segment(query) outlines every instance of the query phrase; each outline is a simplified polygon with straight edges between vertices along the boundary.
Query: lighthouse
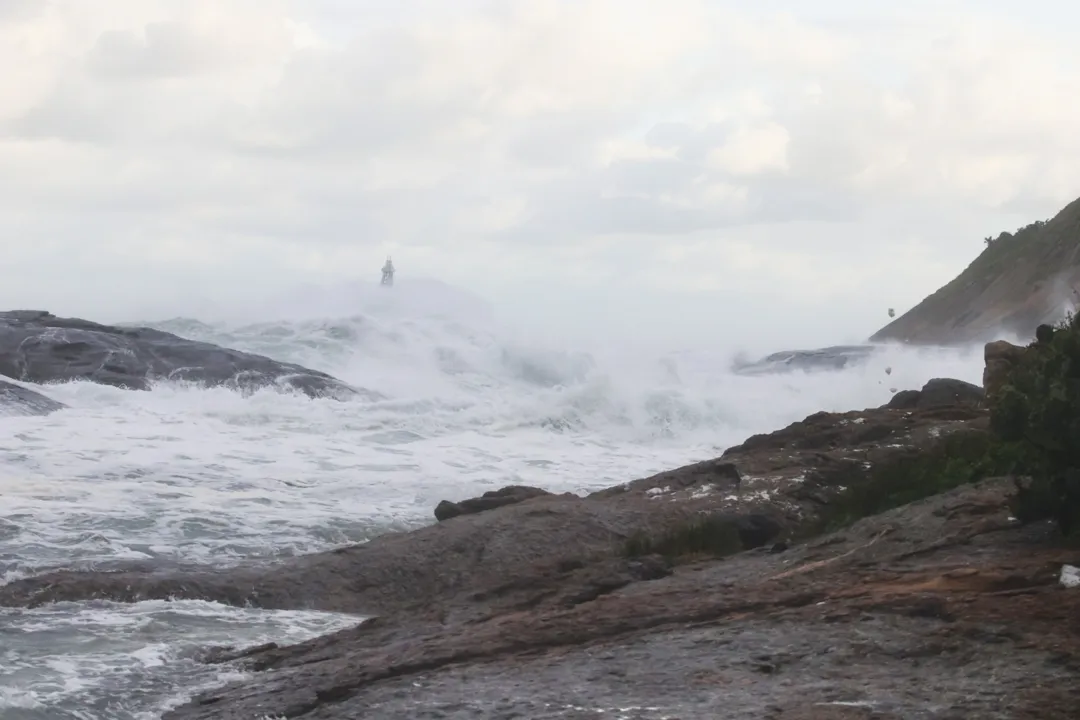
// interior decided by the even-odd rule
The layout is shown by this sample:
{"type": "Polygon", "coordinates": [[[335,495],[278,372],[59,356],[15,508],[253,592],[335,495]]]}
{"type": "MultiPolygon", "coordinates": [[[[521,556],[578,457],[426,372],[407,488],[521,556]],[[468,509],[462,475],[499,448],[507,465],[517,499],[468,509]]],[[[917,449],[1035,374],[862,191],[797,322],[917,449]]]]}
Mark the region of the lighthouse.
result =
{"type": "Polygon", "coordinates": [[[381,285],[389,287],[393,286],[395,270],[391,259],[388,255],[386,262],[382,268],[381,285]]]}

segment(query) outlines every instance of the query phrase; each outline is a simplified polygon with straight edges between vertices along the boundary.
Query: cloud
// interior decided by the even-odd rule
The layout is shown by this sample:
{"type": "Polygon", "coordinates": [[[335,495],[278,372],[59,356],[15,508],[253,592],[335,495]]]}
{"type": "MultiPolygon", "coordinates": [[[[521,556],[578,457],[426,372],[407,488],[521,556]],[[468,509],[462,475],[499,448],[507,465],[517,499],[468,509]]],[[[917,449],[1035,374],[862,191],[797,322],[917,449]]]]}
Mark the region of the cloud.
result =
{"type": "Polygon", "coordinates": [[[736,295],[829,303],[851,315],[855,297],[902,307],[936,288],[978,251],[981,237],[1052,213],[1079,193],[1080,50],[1054,27],[1033,25],[987,5],[959,4],[948,15],[924,3],[873,9],[840,0],[806,5],[772,0],[756,7],[717,0],[550,0],[431,2],[423,0],[131,0],[0,2],[0,231],[11,246],[0,272],[0,306],[57,302],[84,267],[118,283],[137,271],[180,298],[191,283],[225,283],[210,289],[225,298],[296,282],[370,274],[389,250],[404,272],[436,275],[506,294],[540,281],[553,288],[736,295]]]}
{"type": "Polygon", "coordinates": [[[787,151],[790,140],[790,135],[785,127],[775,122],[767,122],[756,126],[752,125],[742,126],[733,130],[720,146],[714,148],[709,152],[708,163],[710,167],[734,176],[755,175],[773,171],[783,172],[788,169],[787,151]]]}

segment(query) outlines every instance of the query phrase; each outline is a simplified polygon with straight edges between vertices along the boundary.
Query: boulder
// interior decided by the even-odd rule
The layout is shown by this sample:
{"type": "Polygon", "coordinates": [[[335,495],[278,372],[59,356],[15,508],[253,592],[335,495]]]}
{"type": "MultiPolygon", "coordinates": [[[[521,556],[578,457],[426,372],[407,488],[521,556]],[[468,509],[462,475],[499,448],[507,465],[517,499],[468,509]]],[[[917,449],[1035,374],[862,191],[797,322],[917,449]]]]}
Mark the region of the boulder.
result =
{"type": "Polygon", "coordinates": [[[878,348],[871,345],[859,345],[855,346],[838,346],[809,350],[794,350],[777,352],[755,361],[738,358],[732,363],[731,369],[734,373],[742,375],[760,375],[801,371],[805,372],[826,370],[831,371],[842,370],[865,362],[878,348]]]}
{"type": "Polygon", "coordinates": [[[444,500],[437,505],[434,512],[437,521],[443,521],[457,516],[473,514],[496,508],[521,502],[536,497],[552,495],[552,493],[538,488],[526,486],[507,486],[498,490],[486,492],[479,497],[467,499],[456,503],[444,500]]]}
{"type": "Polygon", "coordinates": [[[917,390],[904,390],[896,393],[884,407],[890,409],[896,409],[909,410],[917,407],[921,396],[921,392],[917,390]]]}
{"type": "Polygon", "coordinates": [[[311,397],[353,398],[361,395],[360,391],[325,373],[261,356],[187,339],[151,328],[107,326],[79,319],[59,318],[43,311],[0,311],[0,375],[27,382],[46,383],[82,380],[129,389],[147,390],[155,380],[189,381],[208,386],[225,386],[243,390],[252,390],[267,386],[298,390],[311,397]]]}
{"type": "Polygon", "coordinates": [[[64,404],[51,399],[42,394],[15,384],[0,380],[0,416],[43,416],[66,407],[64,404]]]}
{"type": "Polygon", "coordinates": [[[881,409],[902,410],[930,410],[938,408],[963,406],[980,407],[984,398],[984,391],[980,387],[960,380],[945,378],[936,378],[929,381],[919,390],[905,390],[896,393],[881,409]]]}
{"type": "Polygon", "coordinates": [[[946,378],[936,378],[928,381],[920,391],[917,407],[921,409],[926,409],[945,406],[965,405],[978,406],[983,402],[984,396],[983,389],[973,384],[959,380],[946,378]]]}
{"type": "Polygon", "coordinates": [[[276,716],[318,720],[354,720],[361,717],[495,720],[499,718],[770,718],[777,720],[891,720],[948,716],[1064,719],[1076,716],[1075,676],[1080,639],[1074,620],[1080,607],[1080,591],[1061,588],[1074,583],[1073,560],[1009,523],[1004,496],[1009,484],[1000,482],[967,487],[892,510],[824,537],[794,544],[781,554],[749,552],[670,573],[656,557],[645,563],[606,563],[551,574],[535,583],[535,595],[494,613],[457,619],[451,614],[387,614],[328,636],[281,647],[253,647],[234,667],[241,679],[206,691],[183,706],[165,712],[162,720],[244,720],[276,716]]]}
{"type": "Polygon", "coordinates": [[[991,400],[1005,384],[1011,371],[1020,361],[1026,351],[1024,347],[1018,346],[1003,340],[986,343],[984,350],[984,359],[983,386],[986,397],[991,400]]]}

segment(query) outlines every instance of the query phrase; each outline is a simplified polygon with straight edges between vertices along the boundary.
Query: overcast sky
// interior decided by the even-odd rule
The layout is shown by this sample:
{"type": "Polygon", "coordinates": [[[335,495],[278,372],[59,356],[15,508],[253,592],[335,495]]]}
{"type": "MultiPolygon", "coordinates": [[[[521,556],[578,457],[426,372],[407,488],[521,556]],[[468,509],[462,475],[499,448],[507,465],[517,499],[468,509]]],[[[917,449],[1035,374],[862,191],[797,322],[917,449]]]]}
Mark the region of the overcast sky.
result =
{"type": "Polygon", "coordinates": [[[1061,0],[871,3],[848,0],[567,0],[0,0],[0,307],[33,307],[103,319],[196,311],[208,303],[231,304],[307,282],[375,281],[386,254],[393,254],[401,278],[428,277],[471,288],[507,311],[613,320],[642,327],[661,322],[719,332],[748,332],[784,317],[794,344],[864,336],[954,276],[980,251],[984,236],[1050,216],[1080,193],[1080,47],[1073,36],[1080,12],[1061,0]]]}

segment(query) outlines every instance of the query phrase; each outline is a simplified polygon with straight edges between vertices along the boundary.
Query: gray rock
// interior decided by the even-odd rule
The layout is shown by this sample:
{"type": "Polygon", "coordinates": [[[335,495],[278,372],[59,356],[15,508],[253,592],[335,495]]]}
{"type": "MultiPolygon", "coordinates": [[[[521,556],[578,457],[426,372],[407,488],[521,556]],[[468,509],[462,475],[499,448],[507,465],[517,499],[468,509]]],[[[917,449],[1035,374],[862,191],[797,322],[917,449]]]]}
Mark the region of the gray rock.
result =
{"type": "Polygon", "coordinates": [[[480,497],[467,499],[456,503],[444,500],[439,503],[435,509],[434,514],[438,521],[443,521],[457,516],[477,513],[507,505],[515,504],[536,497],[551,495],[548,491],[533,487],[525,486],[507,486],[500,489],[483,493],[480,497]]]}
{"type": "Polygon", "coordinates": [[[51,399],[40,393],[17,385],[0,380],[0,416],[43,416],[66,407],[64,404],[51,399]]]}
{"type": "Polygon", "coordinates": [[[976,385],[955,379],[945,378],[936,378],[928,381],[920,391],[917,405],[918,409],[926,409],[945,406],[967,405],[978,406],[983,402],[984,392],[982,388],[976,385]]]}
{"type": "Polygon", "coordinates": [[[43,383],[83,380],[130,389],[148,389],[155,380],[189,381],[208,386],[225,386],[247,391],[270,386],[298,390],[311,397],[354,398],[362,392],[327,374],[265,357],[192,340],[154,329],[107,326],[79,319],[59,318],[43,311],[0,311],[0,375],[28,382],[43,383]]]}
{"type": "Polygon", "coordinates": [[[896,393],[884,407],[890,409],[895,409],[910,410],[918,407],[921,396],[921,392],[917,390],[904,390],[896,393]]]}
{"type": "Polygon", "coordinates": [[[777,352],[756,361],[748,361],[744,359],[738,359],[734,361],[731,368],[734,373],[742,375],[759,375],[803,371],[842,370],[865,362],[878,348],[871,345],[839,346],[810,350],[797,350],[777,352]]]}

